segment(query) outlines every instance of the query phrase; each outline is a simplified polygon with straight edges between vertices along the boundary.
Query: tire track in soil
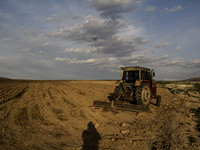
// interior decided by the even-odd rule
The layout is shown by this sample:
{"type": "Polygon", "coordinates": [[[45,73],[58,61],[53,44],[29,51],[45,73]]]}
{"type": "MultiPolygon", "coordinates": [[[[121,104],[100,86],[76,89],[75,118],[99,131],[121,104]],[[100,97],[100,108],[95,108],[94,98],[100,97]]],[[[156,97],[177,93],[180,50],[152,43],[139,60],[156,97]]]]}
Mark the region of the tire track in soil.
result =
{"type": "Polygon", "coordinates": [[[65,97],[67,95],[63,95],[63,92],[59,92],[62,90],[58,90],[58,86],[56,85],[55,84],[53,89],[51,85],[51,87],[48,91],[50,98],[53,99],[54,107],[53,105],[52,112],[59,116],[59,114],[61,114],[65,111],[61,108],[59,107],[55,107],[59,104],[67,103],[65,104],[66,106],[69,114],[68,115],[68,116],[77,117],[77,110],[79,110],[75,107],[77,107],[75,103],[74,105],[74,103],[70,101],[65,97]],[[55,101],[54,99],[56,99],[56,103],[55,101]]]}
{"type": "Polygon", "coordinates": [[[157,118],[157,121],[156,121],[159,126],[157,126],[157,130],[156,128],[158,134],[156,139],[158,139],[152,142],[152,149],[158,149],[169,150],[171,146],[172,143],[171,142],[173,132],[172,131],[171,125],[172,119],[174,119],[173,115],[171,113],[167,112],[159,112],[156,116],[155,118],[157,118]],[[158,121],[159,119],[159,123],[158,121]]]}
{"type": "MultiPolygon", "coordinates": [[[[71,142],[71,146],[78,143],[80,145],[77,141],[78,138],[80,139],[80,137],[73,136],[72,138],[71,133],[76,134],[78,130],[77,131],[78,127],[77,126],[81,123],[81,119],[78,119],[80,115],[80,110],[81,110],[77,104],[71,98],[71,97],[66,94],[67,93],[62,91],[64,90],[68,92],[73,93],[70,88],[65,89],[65,86],[59,86],[57,82],[56,81],[53,85],[53,89],[50,89],[50,91],[56,100],[56,102],[52,107],[51,109],[54,114],[58,120],[58,121],[61,125],[65,126],[65,129],[67,129],[68,133],[65,133],[71,136],[70,137],[70,142],[66,145],[70,145],[71,142]],[[78,122],[76,121],[79,120],[78,122]],[[56,89],[58,90],[55,90],[56,89]]],[[[68,86],[67,84],[66,86],[68,86]]]]}
{"type": "Polygon", "coordinates": [[[169,101],[166,103],[161,105],[161,107],[156,110],[155,118],[157,118],[152,121],[157,125],[154,130],[158,133],[156,136],[157,138],[151,142],[152,146],[150,147],[153,149],[161,149],[165,150],[172,149],[195,149],[197,148],[193,148],[188,145],[188,141],[187,136],[192,133],[187,132],[185,128],[188,127],[188,122],[191,118],[186,117],[190,108],[187,108],[185,105],[186,100],[182,99],[178,96],[174,95],[163,89],[159,89],[162,91],[162,95],[163,99],[169,101]],[[167,93],[163,94],[165,91],[167,93]]]}
{"type": "Polygon", "coordinates": [[[68,144],[63,144],[66,140],[67,138],[68,140],[70,136],[70,143],[74,143],[72,142],[76,139],[72,138],[70,132],[73,132],[75,127],[75,125],[72,126],[70,122],[72,119],[72,121],[78,116],[78,112],[75,104],[71,101],[70,102],[66,96],[66,93],[65,95],[61,94],[64,92],[57,92],[63,90],[56,90],[57,88],[57,82],[54,82],[49,84],[48,93],[50,93],[49,96],[50,99],[53,99],[49,105],[49,110],[52,111],[47,113],[52,115],[50,116],[54,116],[53,119],[55,123],[56,121],[56,128],[51,134],[55,136],[56,138],[59,137],[61,142],[62,140],[60,139],[64,139],[63,140],[62,145],[70,145],[68,144]],[[58,135],[62,135],[63,136],[58,136],[58,135]]]}
{"type": "Polygon", "coordinates": [[[85,119],[86,117],[83,110],[81,109],[80,100],[81,102],[81,97],[78,96],[80,96],[78,92],[77,93],[77,89],[72,88],[72,86],[67,84],[70,84],[68,83],[64,84],[58,83],[59,84],[55,84],[56,92],[59,93],[59,99],[61,99],[61,101],[60,102],[64,104],[62,105],[66,105],[67,109],[68,111],[69,109],[69,116],[72,116],[73,118],[82,117],[85,119]],[[74,96],[76,95],[79,97],[76,99],[72,98],[74,97],[69,96],[72,95],[74,96]],[[70,94],[66,94],[68,93],[70,93],[71,94],[69,95],[70,94]],[[68,92],[66,93],[66,91],[68,92]]]}

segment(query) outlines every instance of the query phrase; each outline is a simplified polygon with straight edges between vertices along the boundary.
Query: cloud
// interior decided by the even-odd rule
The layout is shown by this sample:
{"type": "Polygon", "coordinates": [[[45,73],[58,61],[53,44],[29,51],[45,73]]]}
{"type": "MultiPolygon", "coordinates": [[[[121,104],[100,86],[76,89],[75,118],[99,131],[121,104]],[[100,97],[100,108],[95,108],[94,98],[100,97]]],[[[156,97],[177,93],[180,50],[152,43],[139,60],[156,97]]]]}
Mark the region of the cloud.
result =
{"type": "Polygon", "coordinates": [[[88,21],[86,20],[97,19],[91,15],[83,16],[85,15],[79,14],[74,14],[72,18],[75,20],[79,20],[83,21],[81,20],[88,21]]]}
{"type": "Polygon", "coordinates": [[[150,5],[146,7],[145,11],[148,12],[152,12],[156,10],[156,6],[150,6],[150,5]]]}
{"type": "Polygon", "coordinates": [[[43,54],[43,51],[38,51],[39,54],[43,54]]]}
{"type": "Polygon", "coordinates": [[[97,60],[95,59],[91,59],[81,60],[77,60],[73,59],[75,60],[70,60],[69,63],[74,64],[78,64],[89,63],[93,63],[97,60]]]}
{"type": "Polygon", "coordinates": [[[95,8],[99,13],[100,11],[100,15],[105,18],[109,18],[114,19],[120,18],[122,13],[126,13],[132,11],[134,11],[136,6],[138,3],[134,0],[88,0],[92,3],[91,7],[95,8]]]}
{"type": "Polygon", "coordinates": [[[181,50],[181,47],[179,46],[175,48],[175,51],[177,51],[181,50]]]}
{"type": "Polygon", "coordinates": [[[10,40],[10,38],[2,38],[1,41],[6,41],[10,40]]]}
{"type": "Polygon", "coordinates": [[[57,57],[53,60],[63,62],[67,62],[67,64],[72,64],[70,65],[77,64],[88,64],[88,66],[86,67],[88,67],[93,70],[93,69],[104,70],[109,70],[109,72],[121,72],[119,68],[121,67],[120,63],[118,59],[114,57],[109,57],[93,58],[85,59],[81,60],[83,59],[74,58],[70,59],[72,58],[59,57],[57,57]]]}
{"type": "Polygon", "coordinates": [[[66,48],[65,52],[68,53],[87,53],[88,54],[89,53],[96,52],[96,49],[95,48],[91,49],[93,48],[90,49],[86,48],[66,48]]]}
{"type": "Polygon", "coordinates": [[[171,13],[182,10],[182,6],[179,5],[179,6],[174,7],[170,9],[166,8],[163,8],[165,9],[161,12],[167,13],[171,13]]]}
{"type": "Polygon", "coordinates": [[[200,68],[200,59],[196,59],[194,60],[189,61],[182,63],[184,64],[181,64],[182,67],[191,68],[200,68]]]}
{"type": "Polygon", "coordinates": [[[143,52],[144,53],[134,54],[133,54],[129,56],[119,57],[121,58],[113,57],[102,57],[85,59],[71,58],[61,57],[57,57],[53,59],[56,61],[62,62],[66,62],[69,64],[89,64],[88,68],[89,67],[92,68],[96,68],[102,70],[108,70],[111,72],[120,72],[120,66],[132,66],[140,64],[141,65],[148,66],[146,65],[150,64],[154,65],[157,62],[162,61],[170,57],[170,55],[165,55],[160,57],[150,56],[149,56],[143,52]]]}
{"type": "Polygon", "coordinates": [[[77,58],[70,59],[70,58],[61,57],[57,57],[53,59],[56,61],[66,61],[71,64],[80,64],[89,63],[93,63],[97,61],[97,59],[91,59],[81,60],[77,60],[77,58]]]}
{"type": "Polygon", "coordinates": [[[50,22],[53,18],[54,17],[47,17],[46,20],[46,22],[50,22]]]}
{"type": "Polygon", "coordinates": [[[168,46],[174,43],[172,42],[165,42],[167,43],[156,44],[155,47],[158,48],[163,48],[168,46]]]}
{"type": "Polygon", "coordinates": [[[84,20],[85,22],[81,24],[71,27],[66,30],[62,28],[58,32],[47,34],[47,36],[71,40],[74,41],[84,41],[89,42],[94,40],[103,39],[108,39],[112,37],[113,35],[117,34],[120,27],[124,26],[125,25],[118,20],[108,20],[100,19],[95,17],[89,16],[88,15],[86,20],[86,17],[84,20]]]}
{"type": "Polygon", "coordinates": [[[138,47],[131,39],[127,38],[117,37],[112,37],[111,39],[107,40],[99,40],[95,42],[91,43],[91,47],[92,46],[96,47],[98,53],[105,54],[107,55],[108,54],[112,55],[116,57],[120,57],[124,56],[129,55],[134,52],[140,49],[138,47]]]}
{"type": "MultiPolygon", "coordinates": [[[[126,25],[121,19],[113,20],[102,19],[90,16],[91,17],[87,17],[87,20],[84,20],[85,22],[81,24],[72,27],[65,30],[61,28],[59,32],[48,34],[47,36],[69,40],[81,43],[79,42],[87,43],[87,46],[91,49],[95,49],[93,52],[100,54],[110,54],[119,57],[128,55],[140,49],[137,44],[144,44],[149,42],[149,40],[142,37],[139,37],[133,38],[134,35],[128,36],[121,36],[120,33],[121,29],[122,29],[127,26],[126,25]]],[[[71,52],[75,52],[75,50],[71,50],[71,52]]],[[[128,32],[132,32],[131,30],[128,32]]],[[[69,50],[66,51],[69,52],[69,50]]],[[[78,49],[77,52],[79,51],[78,49]]]]}
{"type": "Polygon", "coordinates": [[[94,18],[90,18],[89,20],[86,20],[86,22],[77,26],[72,27],[67,30],[67,34],[68,32],[67,38],[74,41],[84,41],[91,42],[95,40],[108,39],[112,37],[114,35],[118,33],[119,28],[123,26],[123,24],[121,24],[119,20],[114,20],[116,21],[110,20],[106,20],[94,18]]]}
{"type": "Polygon", "coordinates": [[[177,66],[185,68],[200,68],[200,59],[191,60],[189,61],[185,61],[184,58],[175,58],[171,60],[167,60],[158,64],[157,66],[177,66]]]}
{"type": "Polygon", "coordinates": [[[24,35],[33,36],[37,36],[38,34],[38,33],[37,29],[30,27],[32,28],[25,29],[24,33],[26,34],[24,35]]]}
{"type": "Polygon", "coordinates": [[[158,67],[163,66],[171,66],[176,65],[181,66],[179,65],[185,63],[184,58],[175,58],[171,60],[167,60],[158,64],[157,66],[160,66],[158,67]]]}
{"type": "Polygon", "coordinates": [[[148,56],[148,55],[144,53],[146,52],[142,52],[142,53],[135,55],[135,54],[128,56],[120,58],[121,62],[123,62],[123,64],[127,64],[131,65],[131,63],[138,64],[147,64],[151,63],[151,64],[155,63],[159,61],[162,61],[170,57],[170,55],[166,55],[159,57],[152,56],[148,56]]]}
{"type": "Polygon", "coordinates": [[[57,57],[53,59],[56,61],[66,61],[70,60],[70,59],[63,57],[57,57]]]}
{"type": "Polygon", "coordinates": [[[56,14],[58,15],[52,14],[51,16],[46,18],[45,21],[48,22],[54,22],[59,23],[63,21],[67,18],[66,15],[62,14],[56,14]]]}
{"type": "Polygon", "coordinates": [[[43,43],[42,47],[45,47],[49,45],[51,43],[47,42],[44,42],[46,43],[43,43]]]}
{"type": "Polygon", "coordinates": [[[58,32],[53,33],[49,33],[45,35],[48,37],[57,37],[62,38],[64,31],[63,27],[62,29],[61,27],[58,32]]]}
{"type": "Polygon", "coordinates": [[[137,44],[145,44],[150,42],[150,40],[148,39],[146,39],[142,37],[138,37],[134,38],[134,39],[137,44]]]}
{"type": "Polygon", "coordinates": [[[119,37],[112,37],[111,39],[107,40],[99,40],[95,42],[93,42],[89,45],[96,47],[97,51],[97,52],[105,54],[109,54],[113,55],[117,57],[121,57],[124,56],[129,55],[134,52],[140,49],[134,42],[133,40],[129,38],[119,37]]]}
{"type": "Polygon", "coordinates": [[[22,52],[27,52],[31,49],[28,47],[26,48],[21,49],[22,52]]]}

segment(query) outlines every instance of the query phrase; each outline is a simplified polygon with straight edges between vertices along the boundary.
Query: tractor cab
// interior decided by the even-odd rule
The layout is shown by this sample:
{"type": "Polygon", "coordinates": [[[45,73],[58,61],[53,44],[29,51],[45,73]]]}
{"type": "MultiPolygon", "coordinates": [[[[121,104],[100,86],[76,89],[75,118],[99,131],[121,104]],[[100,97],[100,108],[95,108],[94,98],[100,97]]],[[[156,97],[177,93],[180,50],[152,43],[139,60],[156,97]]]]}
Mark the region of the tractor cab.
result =
{"type": "MultiPolygon", "coordinates": [[[[122,70],[122,81],[126,83],[135,83],[136,81],[138,82],[143,82],[141,81],[148,82],[151,84],[152,84],[152,77],[155,76],[155,73],[153,72],[154,71],[147,68],[137,66],[135,67],[123,67],[119,68],[122,70]]],[[[139,84],[134,85],[136,86],[139,84]]]]}

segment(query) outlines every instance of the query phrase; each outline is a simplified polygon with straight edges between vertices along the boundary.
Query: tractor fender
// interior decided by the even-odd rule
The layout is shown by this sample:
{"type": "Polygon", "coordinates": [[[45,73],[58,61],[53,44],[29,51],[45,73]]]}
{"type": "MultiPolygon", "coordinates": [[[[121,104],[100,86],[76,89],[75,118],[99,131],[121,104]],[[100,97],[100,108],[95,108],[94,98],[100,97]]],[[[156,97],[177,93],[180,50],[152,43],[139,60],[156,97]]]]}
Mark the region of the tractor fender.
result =
{"type": "Polygon", "coordinates": [[[136,80],[135,84],[133,85],[136,86],[140,86],[142,82],[142,80],[136,80]]]}

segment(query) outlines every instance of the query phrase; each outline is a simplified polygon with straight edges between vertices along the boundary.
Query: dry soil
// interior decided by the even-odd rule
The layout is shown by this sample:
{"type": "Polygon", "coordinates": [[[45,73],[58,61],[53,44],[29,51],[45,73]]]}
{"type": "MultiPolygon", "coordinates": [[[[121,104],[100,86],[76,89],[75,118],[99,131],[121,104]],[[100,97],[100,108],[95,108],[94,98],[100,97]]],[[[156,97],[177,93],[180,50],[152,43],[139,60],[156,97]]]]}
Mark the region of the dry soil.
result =
{"type": "Polygon", "coordinates": [[[124,149],[122,150],[131,149],[149,150],[158,149],[199,149],[200,143],[199,136],[199,132],[195,129],[196,125],[194,114],[190,112],[190,108],[198,108],[200,103],[198,98],[189,97],[185,95],[175,95],[170,93],[167,89],[159,88],[157,90],[158,94],[162,96],[162,100],[160,108],[151,104],[147,112],[133,112],[100,108],[92,107],[93,101],[99,99],[103,101],[108,101],[109,94],[113,92],[115,85],[115,81],[28,81],[28,87],[22,95],[15,97],[4,103],[0,104],[0,149],[49,149],[82,149],[83,145],[89,146],[93,146],[100,149],[124,149]],[[90,145],[92,140],[93,145],[90,145]],[[193,141],[190,139],[196,139],[193,141]]]}

